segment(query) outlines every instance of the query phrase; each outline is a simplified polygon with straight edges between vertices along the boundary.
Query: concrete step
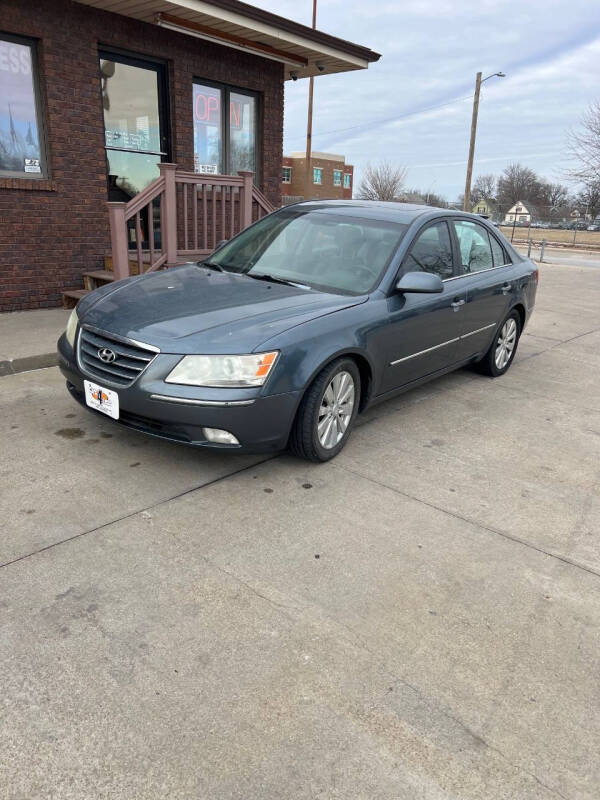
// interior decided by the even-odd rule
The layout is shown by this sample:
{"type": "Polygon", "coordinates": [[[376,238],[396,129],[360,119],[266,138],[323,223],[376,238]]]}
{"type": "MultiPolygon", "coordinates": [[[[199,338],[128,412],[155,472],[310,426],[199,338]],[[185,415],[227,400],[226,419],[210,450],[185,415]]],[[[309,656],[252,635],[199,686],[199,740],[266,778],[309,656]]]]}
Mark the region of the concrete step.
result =
{"type": "Polygon", "coordinates": [[[113,272],[109,270],[96,270],[83,273],[84,283],[85,288],[91,291],[115,280],[115,277],[113,272]]]}
{"type": "Polygon", "coordinates": [[[70,289],[62,292],[63,300],[63,305],[65,309],[74,308],[79,300],[87,294],[90,293],[85,289],[70,289]]]}

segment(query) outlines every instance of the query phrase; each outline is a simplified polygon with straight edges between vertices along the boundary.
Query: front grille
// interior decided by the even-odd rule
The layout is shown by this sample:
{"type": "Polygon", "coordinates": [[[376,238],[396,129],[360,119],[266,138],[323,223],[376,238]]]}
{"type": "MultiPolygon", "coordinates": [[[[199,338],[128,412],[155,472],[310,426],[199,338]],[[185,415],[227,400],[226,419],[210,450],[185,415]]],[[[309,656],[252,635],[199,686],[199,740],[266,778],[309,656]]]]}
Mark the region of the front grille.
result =
{"type": "Polygon", "coordinates": [[[78,345],[80,365],[86,372],[102,381],[124,387],[132,384],[154,358],[157,351],[153,349],[147,349],[140,345],[123,341],[104,332],[99,332],[83,327],[80,332],[78,345]],[[107,363],[100,358],[99,354],[104,348],[113,352],[116,356],[113,362],[107,363]]]}

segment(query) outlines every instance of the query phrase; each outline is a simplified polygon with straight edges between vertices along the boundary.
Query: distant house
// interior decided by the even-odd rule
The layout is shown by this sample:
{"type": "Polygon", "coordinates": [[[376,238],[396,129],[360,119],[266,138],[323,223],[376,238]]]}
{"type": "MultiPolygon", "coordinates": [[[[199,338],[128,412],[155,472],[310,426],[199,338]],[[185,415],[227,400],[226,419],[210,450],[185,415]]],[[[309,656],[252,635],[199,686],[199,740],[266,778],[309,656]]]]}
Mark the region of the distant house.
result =
{"type": "Polygon", "coordinates": [[[474,205],[472,209],[472,213],[484,216],[485,217],[491,217],[495,210],[494,206],[489,200],[482,199],[474,205]]]}
{"type": "Polygon", "coordinates": [[[522,201],[519,201],[511,207],[507,212],[504,219],[504,224],[511,224],[514,222],[527,223],[531,223],[531,214],[527,207],[523,203],[522,201]]]}

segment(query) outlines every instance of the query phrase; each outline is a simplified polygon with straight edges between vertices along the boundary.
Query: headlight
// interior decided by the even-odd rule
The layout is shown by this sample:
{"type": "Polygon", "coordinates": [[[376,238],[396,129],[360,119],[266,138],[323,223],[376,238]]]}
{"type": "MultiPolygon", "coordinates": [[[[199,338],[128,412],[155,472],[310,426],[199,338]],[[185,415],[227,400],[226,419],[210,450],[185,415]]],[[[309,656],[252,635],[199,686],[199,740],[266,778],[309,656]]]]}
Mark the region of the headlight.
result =
{"type": "Polygon", "coordinates": [[[193,385],[197,386],[238,388],[259,386],[263,385],[275,363],[278,355],[278,351],[264,353],[241,355],[195,355],[185,356],[175,367],[166,379],[166,383],[193,385]]]}
{"type": "Polygon", "coordinates": [[[78,316],[76,310],[77,309],[73,309],[68,321],[66,329],[66,338],[71,347],[74,348],[74,344],[76,331],[78,323],[78,316]]]}

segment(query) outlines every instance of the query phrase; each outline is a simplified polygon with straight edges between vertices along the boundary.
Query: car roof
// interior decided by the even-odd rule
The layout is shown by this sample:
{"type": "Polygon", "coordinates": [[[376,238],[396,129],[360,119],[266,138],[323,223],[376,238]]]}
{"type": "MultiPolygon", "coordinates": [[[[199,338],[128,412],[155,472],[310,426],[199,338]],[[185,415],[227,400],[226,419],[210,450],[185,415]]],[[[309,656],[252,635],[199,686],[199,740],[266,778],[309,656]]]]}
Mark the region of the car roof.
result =
{"type": "MultiPolygon", "coordinates": [[[[350,216],[360,216],[365,218],[389,221],[404,224],[410,224],[418,217],[425,215],[436,216],[441,214],[448,215],[465,215],[461,212],[424,205],[405,203],[364,200],[312,200],[304,201],[283,208],[301,208],[305,210],[312,210],[327,213],[332,213],[350,216]]],[[[480,219],[477,215],[467,215],[480,219]]]]}

